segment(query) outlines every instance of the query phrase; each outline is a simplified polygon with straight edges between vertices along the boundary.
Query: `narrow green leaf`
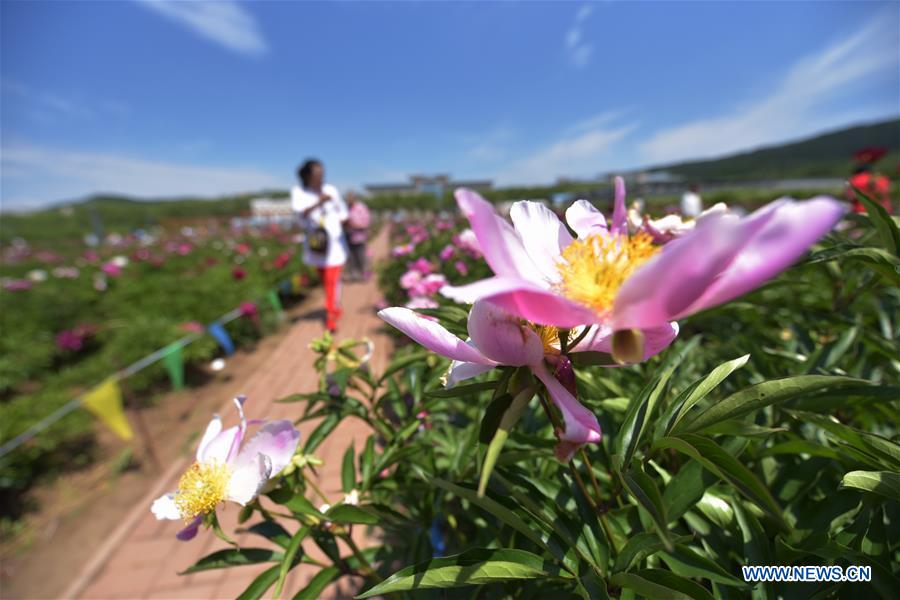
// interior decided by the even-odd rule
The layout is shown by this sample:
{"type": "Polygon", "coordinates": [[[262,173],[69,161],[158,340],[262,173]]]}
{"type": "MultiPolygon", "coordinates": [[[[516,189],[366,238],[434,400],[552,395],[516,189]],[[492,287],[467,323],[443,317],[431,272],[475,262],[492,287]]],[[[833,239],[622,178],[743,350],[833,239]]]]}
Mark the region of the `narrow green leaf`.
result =
{"type": "Polygon", "coordinates": [[[463,397],[478,394],[485,391],[494,389],[497,385],[497,380],[480,382],[443,389],[432,390],[425,392],[425,396],[435,398],[448,398],[463,397]]]}
{"type": "Polygon", "coordinates": [[[306,587],[293,596],[292,600],[316,600],[321,597],[323,591],[330,583],[340,575],[340,570],[335,567],[325,567],[318,572],[309,582],[306,587]]]}
{"type": "Polygon", "coordinates": [[[184,575],[207,570],[270,562],[279,561],[282,557],[281,553],[269,549],[259,548],[253,548],[235,549],[231,548],[212,553],[200,559],[192,566],[179,574],[184,575]]]}
{"type": "Polygon", "coordinates": [[[361,507],[347,504],[338,504],[330,508],[325,514],[325,519],[338,523],[345,523],[374,525],[378,523],[378,517],[361,507]]]}
{"type": "MultiPolygon", "coordinates": [[[[657,535],[646,532],[640,532],[630,537],[628,541],[616,558],[613,568],[613,572],[620,572],[629,570],[633,565],[638,563],[645,558],[664,549],[664,545],[657,535]]],[[[679,536],[673,539],[673,543],[682,543],[690,540],[691,536],[679,536]]]]}
{"type": "Polygon", "coordinates": [[[839,488],[853,488],[873,493],[895,501],[900,501],[900,473],[888,471],[854,471],[844,475],[839,488]]]}
{"type": "Polygon", "coordinates": [[[292,537],[280,564],[278,577],[273,597],[277,599],[280,596],[283,585],[288,573],[296,563],[296,558],[301,549],[302,542],[309,533],[310,529],[307,527],[301,527],[292,537]]]}
{"type": "Polygon", "coordinates": [[[796,399],[826,388],[839,389],[843,386],[856,386],[869,383],[863,380],[847,377],[812,375],[799,376],[767,381],[742,390],[711,406],[692,419],[684,420],[677,426],[673,427],[673,432],[698,432],[721,422],[749,414],[765,406],[796,399]]]}
{"type": "Polygon", "coordinates": [[[861,203],[865,206],[867,215],[869,219],[875,227],[881,241],[887,250],[896,256],[900,256],[900,230],[889,214],[881,204],[875,201],[857,188],[853,188],[854,193],[861,203]]]}
{"type": "Polygon", "coordinates": [[[666,422],[665,436],[669,434],[673,429],[684,417],[692,407],[704,398],[733,372],[745,365],[750,357],[750,353],[719,365],[703,378],[691,387],[683,400],[676,400],[673,404],[672,416],[666,422]]]}
{"type": "Polygon", "coordinates": [[[699,554],[687,546],[677,545],[673,551],[660,553],[660,556],[673,572],[684,577],[700,578],[725,585],[739,587],[746,587],[746,583],[729,573],[713,561],[699,554]]]}
{"type": "Polygon", "coordinates": [[[356,476],[354,467],[355,455],[355,444],[352,440],[344,455],[341,474],[342,488],[345,494],[354,489],[356,481],[356,476]]]}
{"type": "Polygon", "coordinates": [[[499,426],[501,418],[512,402],[513,398],[511,394],[504,393],[492,400],[485,409],[485,413],[480,424],[479,433],[479,442],[486,445],[491,443],[499,426]]]}
{"type": "Polygon", "coordinates": [[[268,569],[256,577],[252,583],[237,597],[237,600],[259,600],[278,578],[280,566],[276,565],[268,569]]]}
{"type": "Polygon", "coordinates": [[[653,522],[658,536],[667,550],[674,550],[667,526],[666,509],[658,488],[652,478],[638,470],[631,470],[620,473],[621,480],[630,494],[635,498],[639,506],[646,511],[653,522]]]}
{"type": "Polygon", "coordinates": [[[362,599],[394,592],[425,589],[460,587],[470,585],[483,585],[502,581],[571,577],[537,555],[521,550],[476,548],[454,556],[427,560],[397,572],[379,584],[356,597],[362,599]]]}
{"type": "Polygon", "coordinates": [[[303,454],[312,454],[315,450],[324,440],[328,435],[334,431],[341,421],[341,416],[333,413],[325,417],[310,434],[303,449],[303,454]]]}
{"type": "Polygon", "coordinates": [[[273,521],[263,521],[250,527],[247,531],[263,537],[283,548],[287,547],[290,541],[291,537],[287,530],[279,524],[273,521]]]}
{"type": "Polygon", "coordinates": [[[431,354],[426,351],[422,351],[411,354],[391,362],[391,363],[382,374],[378,381],[379,385],[396,372],[401,370],[410,365],[426,359],[431,354]]]}
{"type": "Polygon", "coordinates": [[[654,599],[679,600],[713,600],[713,596],[703,587],[687,579],[678,576],[670,572],[657,569],[646,569],[635,573],[628,573],[624,572],[613,575],[609,582],[615,585],[632,590],[642,597],[654,599]]]}

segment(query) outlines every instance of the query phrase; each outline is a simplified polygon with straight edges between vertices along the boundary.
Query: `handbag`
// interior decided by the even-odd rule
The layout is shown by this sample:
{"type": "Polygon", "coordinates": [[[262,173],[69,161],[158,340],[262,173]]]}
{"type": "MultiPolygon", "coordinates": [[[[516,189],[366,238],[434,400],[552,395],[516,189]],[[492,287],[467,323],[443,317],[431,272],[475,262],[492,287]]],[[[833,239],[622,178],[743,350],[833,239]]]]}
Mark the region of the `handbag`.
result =
{"type": "Polygon", "coordinates": [[[319,219],[318,225],[308,233],[308,246],[311,251],[318,254],[323,254],[327,253],[329,242],[329,235],[323,225],[323,220],[319,219]]]}

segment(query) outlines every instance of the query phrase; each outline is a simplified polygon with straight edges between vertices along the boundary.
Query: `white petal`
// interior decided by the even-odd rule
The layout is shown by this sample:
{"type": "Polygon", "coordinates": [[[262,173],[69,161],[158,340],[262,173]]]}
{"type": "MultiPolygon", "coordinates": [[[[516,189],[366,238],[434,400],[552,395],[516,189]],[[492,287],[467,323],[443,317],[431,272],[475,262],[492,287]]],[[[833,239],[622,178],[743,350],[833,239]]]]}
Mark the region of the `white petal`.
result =
{"type": "Polygon", "coordinates": [[[265,423],[241,450],[234,464],[235,469],[242,467],[248,460],[252,461],[259,453],[269,458],[271,469],[271,475],[276,475],[291,461],[300,439],[300,433],[289,420],[278,420],[265,423]]]}
{"type": "Polygon", "coordinates": [[[168,493],[161,496],[154,501],[151,507],[151,511],[158,520],[179,520],[182,518],[177,506],[174,501],[174,493],[168,493]]]}
{"type": "Polygon", "coordinates": [[[459,382],[476,376],[491,370],[494,366],[489,366],[459,361],[453,361],[446,375],[445,387],[451,388],[459,382]]]}
{"type": "Polygon", "coordinates": [[[539,271],[549,281],[555,283],[559,281],[558,263],[560,259],[561,250],[569,245],[573,240],[567,229],[553,212],[542,203],[530,201],[521,201],[513,204],[509,215],[520,238],[524,241],[524,249],[532,260],[539,271]]]}
{"type": "Polygon", "coordinates": [[[566,221],[573,231],[575,231],[579,238],[583,238],[596,233],[607,233],[607,224],[605,218],[602,213],[595,208],[589,201],[581,199],[575,202],[568,208],[565,215],[566,221]]]}
{"type": "Polygon", "coordinates": [[[221,432],[209,441],[204,448],[202,452],[198,452],[198,460],[205,463],[212,462],[228,463],[229,458],[233,455],[240,443],[241,431],[238,426],[234,426],[221,432]]]}
{"type": "Polygon", "coordinates": [[[265,455],[257,454],[255,458],[243,464],[232,472],[228,486],[227,499],[245,505],[252,501],[259,493],[268,480],[272,470],[271,461],[265,455]]]}
{"type": "Polygon", "coordinates": [[[220,434],[222,430],[222,423],[221,419],[218,415],[214,415],[213,419],[209,423],[203,436],[198,446],[196,456],[197,460],[201,462],[206,449],[210,442],[220,434]]]}

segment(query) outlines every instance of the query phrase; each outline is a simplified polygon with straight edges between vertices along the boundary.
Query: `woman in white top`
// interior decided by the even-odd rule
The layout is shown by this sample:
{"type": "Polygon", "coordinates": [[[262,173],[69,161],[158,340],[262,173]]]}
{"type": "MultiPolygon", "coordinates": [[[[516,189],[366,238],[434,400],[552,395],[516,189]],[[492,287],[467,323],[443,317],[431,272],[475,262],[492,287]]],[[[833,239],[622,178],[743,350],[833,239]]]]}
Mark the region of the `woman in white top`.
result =
{"type": "Polygon", "coordinates": [[[308,159],[298,170],[298,175],[301,185],[294,186],[291,191],[292,208],[300,217],[306,231],[304,261],[317,268],[325,291],[326,317],[326,326],[329,331],[336,332],[337,322],[341,315],[340,302],[340,288],[341,270],[347,259],[348,253],[347,244],[343,234],[343,223],[348,217],[348,210],[338,191],[334,186],[324,183],[324,168],[320,160],[308,159]],[[325,247],[311,247],[311,239],[323,243],[325,247]]]}

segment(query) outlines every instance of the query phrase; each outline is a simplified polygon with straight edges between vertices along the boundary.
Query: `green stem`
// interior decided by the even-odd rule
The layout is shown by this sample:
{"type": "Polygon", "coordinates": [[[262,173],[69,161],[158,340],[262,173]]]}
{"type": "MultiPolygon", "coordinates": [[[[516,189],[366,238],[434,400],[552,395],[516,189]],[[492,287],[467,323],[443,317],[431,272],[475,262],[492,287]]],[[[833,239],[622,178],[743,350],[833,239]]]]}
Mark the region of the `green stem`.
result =
{"type": "Polygon", "coordinates": [[[307,476],[305,471],[303,475],[305,481],[311,486],[314,491],[325,504],[330,504],[330,501],[327,497],[311,478],[307,476]]]}
{"type": "Polygon", "coordinates": [[[377,583],[384,582],[380,575],[376,572],[369,562],[362,553],[349,534],[344,533],[339,535],[349,547],[354,555],[367,572],[367,575],[373,579],[377,583]]]}

